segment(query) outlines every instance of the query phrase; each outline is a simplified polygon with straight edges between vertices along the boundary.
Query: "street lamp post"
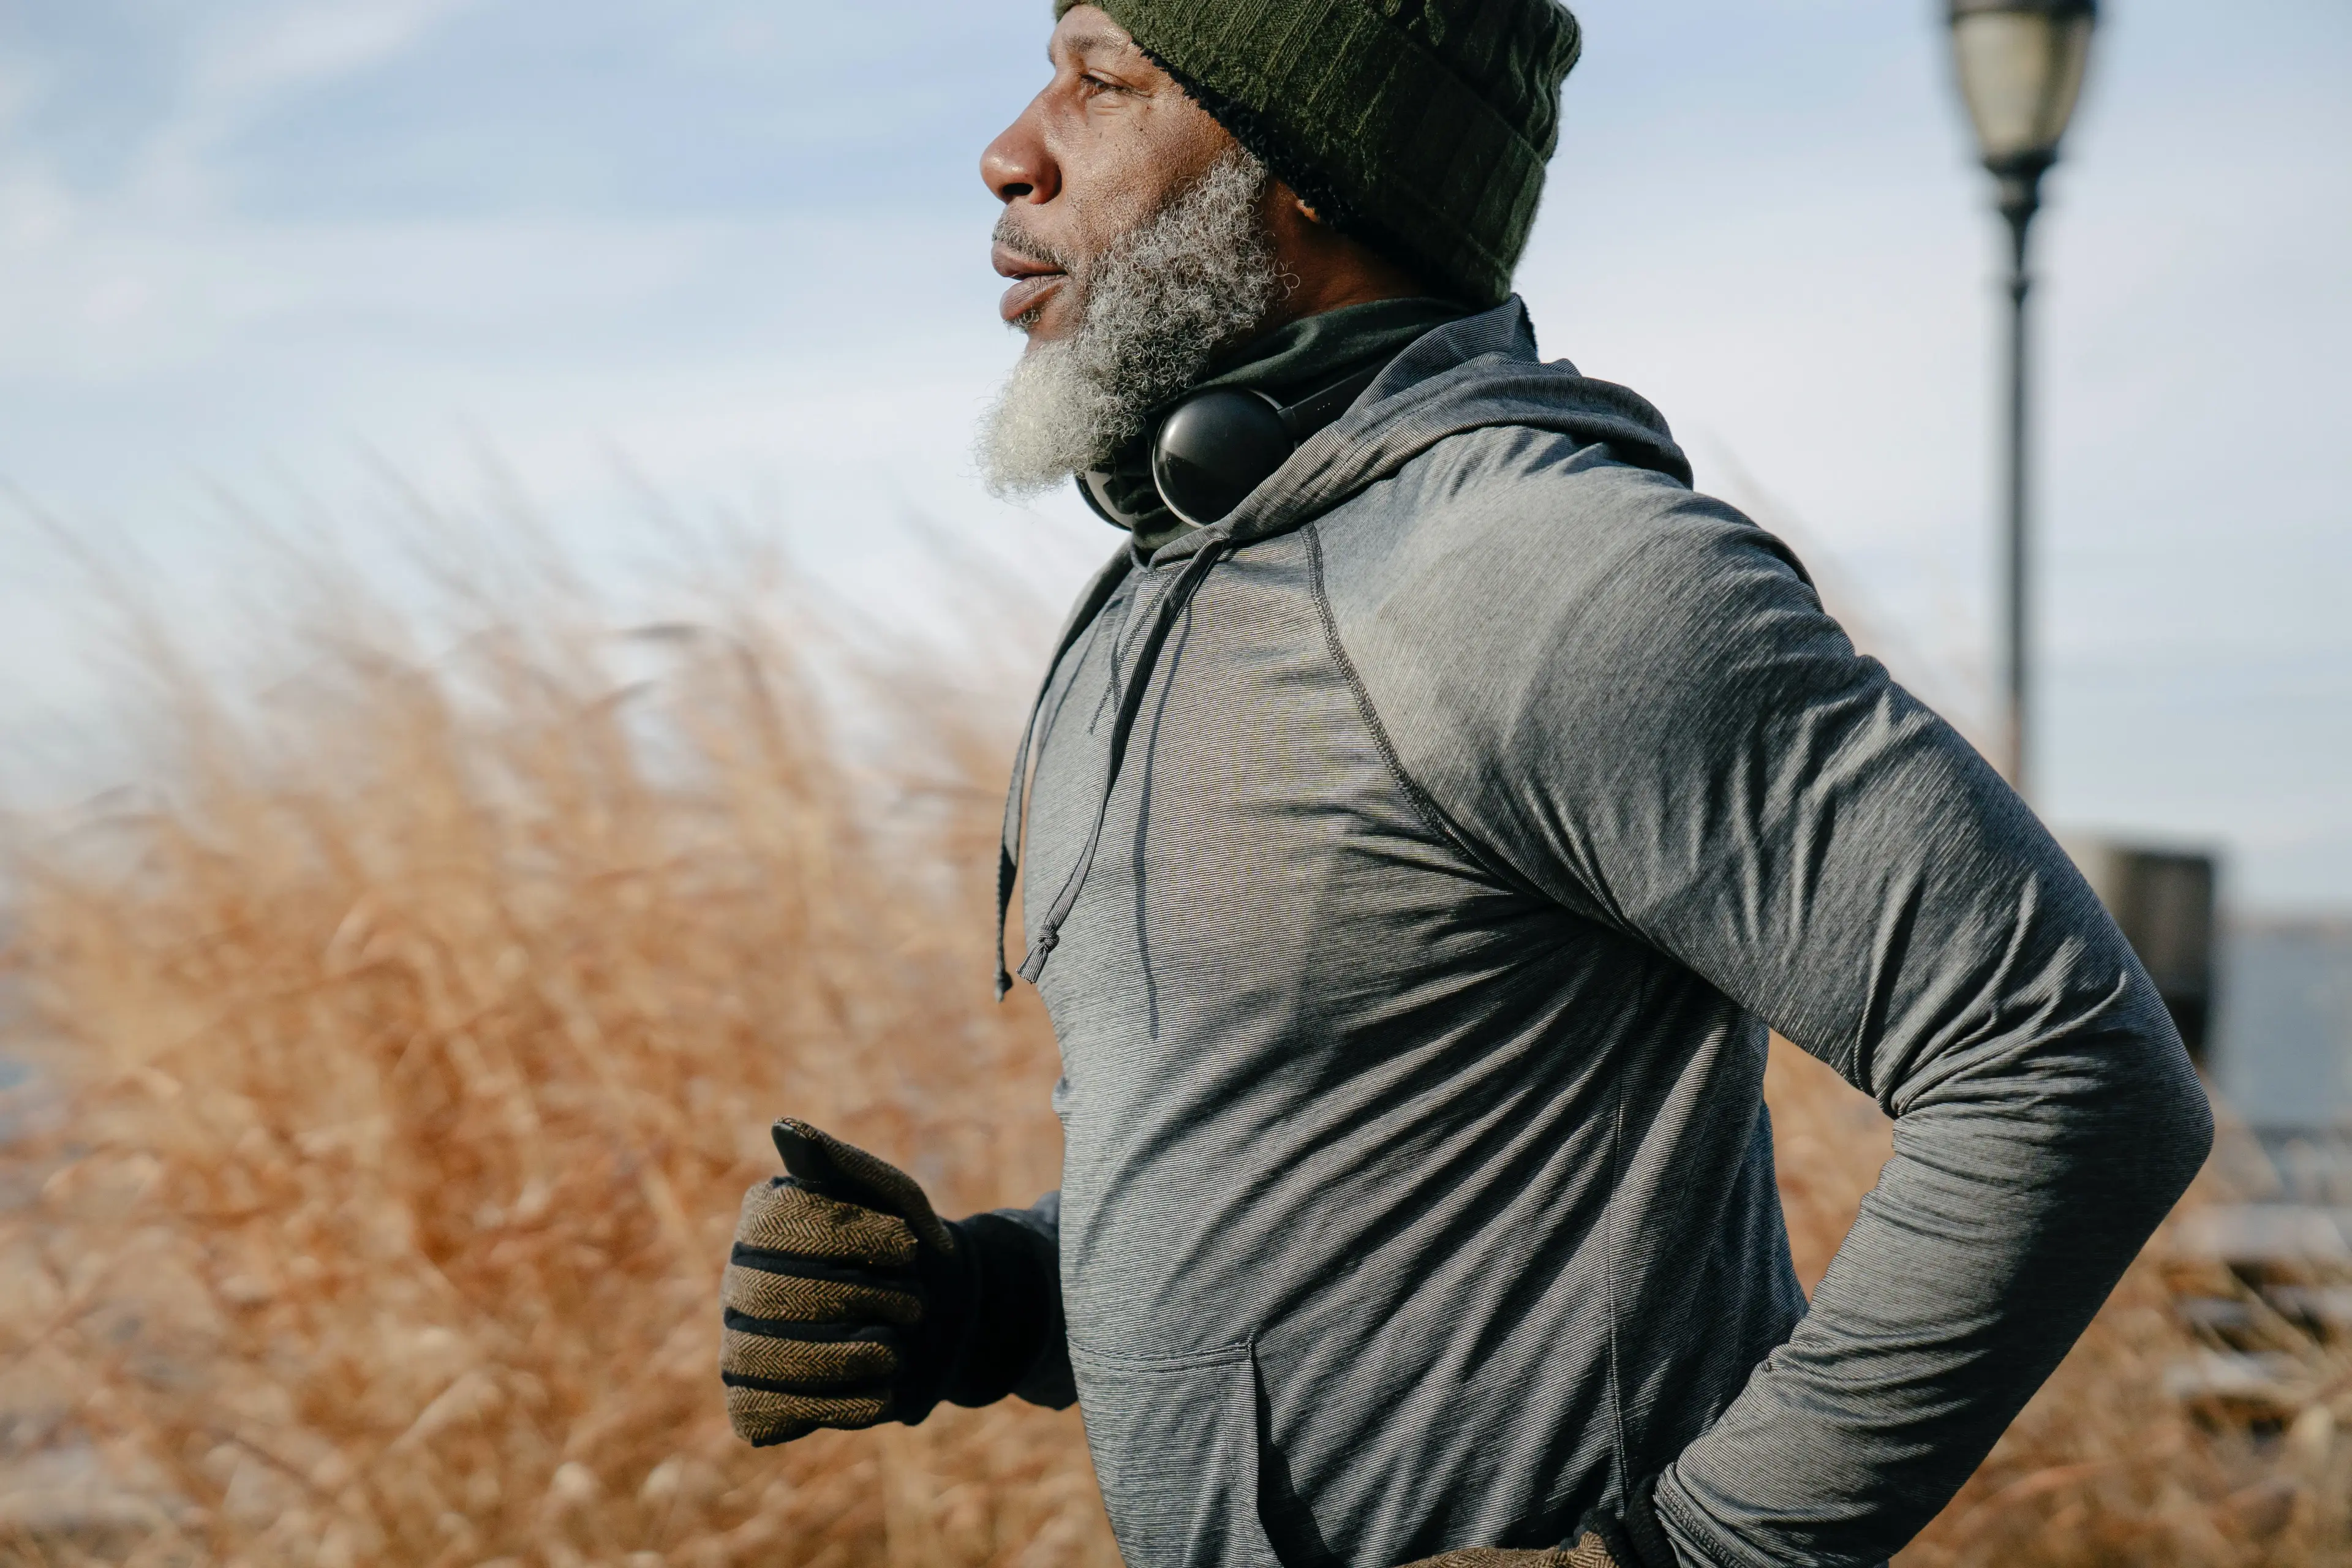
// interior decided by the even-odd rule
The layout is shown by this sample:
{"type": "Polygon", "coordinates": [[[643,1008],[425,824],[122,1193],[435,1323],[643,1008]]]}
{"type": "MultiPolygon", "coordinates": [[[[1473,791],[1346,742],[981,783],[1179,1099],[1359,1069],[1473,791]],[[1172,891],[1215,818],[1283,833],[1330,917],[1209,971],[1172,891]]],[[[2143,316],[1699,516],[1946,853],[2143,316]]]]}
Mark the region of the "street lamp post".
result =
{"type": "Polygon", "coordinates": [[[2006,699],[2004,765],[2012,784],[2023,793],[2028,780],[2029,649],[2028,458],[2028,233],[2040,204],[2041,181],[2054,162],[2081,91],[2096,17],[2095,0],[1950,0],[1949,18],[1961,91],[1976,132],[1984,164],[1999,182],[1999,207],[2011,232],[2010,385],[2004,639],[2006,699]]]}

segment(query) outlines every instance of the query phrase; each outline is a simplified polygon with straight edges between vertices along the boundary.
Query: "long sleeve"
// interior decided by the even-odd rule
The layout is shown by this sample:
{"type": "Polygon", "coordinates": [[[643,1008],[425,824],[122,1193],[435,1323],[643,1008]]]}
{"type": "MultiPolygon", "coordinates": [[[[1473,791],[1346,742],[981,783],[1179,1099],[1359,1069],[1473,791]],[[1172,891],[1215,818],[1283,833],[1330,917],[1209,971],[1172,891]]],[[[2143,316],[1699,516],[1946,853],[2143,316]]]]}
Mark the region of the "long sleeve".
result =
{"type": "Polygon", "coordinates": [[[1647,475],[1589,480],[1577,530],[1518,523],[1478,531],[1396,578],[1412,584],[1364,621],[1365,663],[1406,765],[1459,831],[1518,879],[1667,955],[1869,1092],[1895,1120],[1895,1152],[1797,1331],[1656,1481],[1657,1511],[1685,1564],[1876,1563],[1905,1544],[1947,1501],[2067,1350],[2200,1166],[2211,1142],[2210,1108],[2149,980],[2095,896],[2036,818],[1961,738],[1855,651],[1780,546],[1733,512],[1647,475]]]}

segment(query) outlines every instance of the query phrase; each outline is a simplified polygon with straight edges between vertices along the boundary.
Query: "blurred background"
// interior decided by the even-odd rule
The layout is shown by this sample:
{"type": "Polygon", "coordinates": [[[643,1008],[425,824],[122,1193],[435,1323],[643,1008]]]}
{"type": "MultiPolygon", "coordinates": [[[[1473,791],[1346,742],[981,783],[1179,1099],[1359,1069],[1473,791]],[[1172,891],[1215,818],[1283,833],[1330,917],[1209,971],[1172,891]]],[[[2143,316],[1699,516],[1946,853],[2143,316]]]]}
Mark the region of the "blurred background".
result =
{"type": "MultiPolygon", "coordinates": [[[[772,885],[730,888],[754,924],[811,876],[793,834],[866,843],[876,887],[905,882],[912,843],[969,856],[1036,646],[1114,539],[1070,498],[1013,510],[985,497],[969,454],[975,420],[1018,348],[996,321],[978,151],[1043,81],[1044,0],[909,0],[889,8],[721,0],[0,0],[0,795],[17,826],[0,919],[21,930],[6,1007],[98,1108],[52,1109],[37,1188],[103,1149],[215,1170],[255,1125],[314,1117],[297,1041],[348,1032],[364,1102],[414,1058],[377,1058],[388,1008],[444,1046],[467,1034],[447,986],[491,998],[605,942],[504,905],[524,959],[298,1028],[281,1017],[287,974],[233,1008],[186,957],[264,931],[335,984],[422,853],[476,858],[485,889],[546,872],[516,846],[557,819],[581,826],[573,895],[602,910],[617,865],[699,865],[666,835],[757,837],[772,885]],[[157,1132],[159,1052],[241,1051],[246,1110],[157,1132]],[[651,763],[515,754],[516,736],[562,734],[551,690],[593,709],[604,683],[664,694],[607,738],[651,763]],[[795,674],[748,696],[709,663],[580,628],[677,629],[682,618],[795,674]],[[402,640],[409,668],[447,681],[436,730],[347,655],[402,640]],[[694,717],[793,707],[796,751],[736,755],[694,717]],[[856,679],[898,694],[896,741],[826,730],[829,693],[856,679]],[[441,776],[486,826],[459,856],[392,775],[441,776]],[[896,746],[884,827],[824,773],[896,746]],[[281,841],[264,807],[299,798],[352,812],[319,840],[281,841]],[[608,832],[620,795],[657,824],[633,861],[608,832]],[[92,1140],[102,1102],[141,1131],[92,1140]],[[247,880],[205,881],[236,845],[247,880]]],[[[2104,9],[2087,89],[2037,228],[2037,805],[2076,843],[2210,856],[2219,883],[2209,1068],[2258,1150],[2186,1252],[2229,1269],[2148,1308],[2221,1361],[2129,1363],[2201,1398],[2235,1378],[2231,1433],[2334,1453],[2302,1415],[2337,1396],[2305,1352],[2352,1300],[2275,1292],[2336,1289],[2352,1097],[2352,439],[2351,14],[2336,0],[2119,0],[2104,9]]],[[[1643,392],[1666,413],[1709,488],[1792,539],[1862,641],[1973,737],[1998,733],[1996,564],[2005,243],[1958,100],[1941,5],[1867,0],[1583,0],[1588,41],[1522,287],[1549,353],[1643,392]]],[[[693,1504],[730,1519],[656,1560],[996,1559],[1101,1550],[1081,1500],[985,1528],[930,1508],[1006,1442],[961,1430],[883,1448],[918,1501],[832,1536],[809,1468],[790,1505],[736,1478],[693,1504]]],[[[875,1063],[898,1025],[830,1016],[750,1026],[768,1065],[734,1073],[739,1122],[694,1165],[675,1057],[646,1045],[641,1169],[673,1169],[669,1198],[626,1173],[659,1250],[705,1223],[688,1197],[756,1175],[766,1091],[823,1097],[904,1131],[953,1117],[875,1063]]],[[[111,1417],[49,1390],[26,1453],[72,1448],[179,1502],[170,1528],[219,1559],[312,1561],[348,1483],[321,1456],[272,1458],[310,1502],[225,1501],[245,1462],[187,1406],[167,1421],[125,1363],[111,1417]]],[[[556,1551],[549,1521],[604,1506],[677,1511],[719,1447],[595,1460],[551,1439],[537,1470],[554,1501],[482,1500],[486,1459],[450,1459],[429,1552],[387,1525],[332,1538],[358,1561],[595,1560],[595,1531],[556,1551]]],[[[586,1068],[527,1043],[611,1002],[604,1035],[655,1041],[688,1005],[631,992],[611,953],[511,1017],[518,1054],[418,1111],[422,1151],[471,1102],[586,1068]]],[[[973,1025],[985,954],[961,899],[918,874],[904,898],[938,900],[939,930],[892,950],[943,995],[924,1028],[993,1041],[1026,1105],[1052,1077],[1034,1018],[973,1025]]],[[[2326,1560],[2315,1508],[2231,1469],[2165,1561],[2326,1560]]],[[[55,1287],[27,1299],[28,1345],[104,1294],[71,1260],[105,1254],[158,1178],[122,1167],[106,1204],[20,1226],[55,1287]]],[[[226,1196],[182,1214],[214,1293],[247,1279],[202,1353],[286,1333],[286,1264],[224,1262],[226,1196]]],[[[927,1176],[992,1203],[1007,1169],[1051,1181],[1049,1118],[1017,1152],[968,1146],[927,1176]]],[[[385,1453],[462,1374],[367,1428],[385,1453]]],[[[1040,1467],[1024,1487],[1067,1482],[1069,1432],[1042,1428],[1040,1467]]],[[[1945,1560],[2020,1550],[1979,1521],[1945,1560]]],[[[544,1194],[552,1175],[482,1167],[480,1181],[544,1194]]],[[[468,1199],[489,1237],[529,1203],[468,1199]]],[[[2046,1527],[2074,1495],[2054,1484],[2023,1494],[2046,1527]]],[[[2044,1455],[1977,1498],[2085,1460],[2044,1455]]],[[[1871,1116],[1822,1100],[1822,1140],[1871,1116]]],[[[476,1239],[417,1245],[442,1274],[476,1239]]],[[[699,950],[762,963],[740,930],[699,950]]],[[[793,936],[823,971],[824,922],[793,936]]]]}

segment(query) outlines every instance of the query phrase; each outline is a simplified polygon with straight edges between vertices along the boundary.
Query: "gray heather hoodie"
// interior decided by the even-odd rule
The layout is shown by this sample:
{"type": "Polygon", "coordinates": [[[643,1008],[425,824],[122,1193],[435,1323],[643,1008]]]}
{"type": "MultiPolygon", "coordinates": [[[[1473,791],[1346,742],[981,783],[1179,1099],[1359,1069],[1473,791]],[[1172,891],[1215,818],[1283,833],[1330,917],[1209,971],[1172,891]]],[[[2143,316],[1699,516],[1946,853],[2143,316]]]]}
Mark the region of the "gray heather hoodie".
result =
{"type": "Polygon", "coordinates": [[[1961,739],[1853,648],[1782,544],[1700,494],[1657,414],[1633,395],[1539,361],[1517,300],[1423,336],[1223,524],[1108,569],[1079,606],[1035,720],[1024,922],[1062,1051],[1066,1163],[1056,1223],[1070,1363],[1109,1514],[1131,1568],[1385,1568],[1459,1545],[1555,1545],[1655,1479],[1655,1514],[1685,1565],[1871,1564],[1900,1547],[1945,1502],[2064,1352],[2203,1160],[2209,1106],[2142,967],[2042,826],[1961,739]],[[1895,1154],[1809,1310],[1789,1267],[1760,1089],[1769,1026],[1829,1063],[1895,1118],[1895,1154]]]}

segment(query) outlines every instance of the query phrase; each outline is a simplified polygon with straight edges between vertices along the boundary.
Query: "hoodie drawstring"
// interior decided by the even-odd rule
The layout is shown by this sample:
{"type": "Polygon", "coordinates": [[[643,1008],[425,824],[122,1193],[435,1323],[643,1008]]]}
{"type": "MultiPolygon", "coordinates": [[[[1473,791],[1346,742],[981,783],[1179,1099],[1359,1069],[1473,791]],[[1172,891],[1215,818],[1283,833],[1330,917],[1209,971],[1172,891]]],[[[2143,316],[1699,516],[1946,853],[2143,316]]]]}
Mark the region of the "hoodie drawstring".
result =
{"type": "Polygon", "coordinates": [[[1001,1002],[1012,988],[1004,957],[1009,909],[1025,830],[1029,763],[1038,726],[1061,663],[1088,632],[1130,573],[1122,562],[1098,574],[1084,602],[1073,615],[1061,639],[1049,659],[1016,752],[1001,833],[996,914],[996,999],[1001,1002]]]}
{"type": "MultiPolygon", "coordinates": [[[[1129,740],[1158,659],[1179,615],[1221,555],[1233,545],[1229,535],[1213,529],[1204,532],[1201,543],[1156,605],[1122,693],[1109,740],[1108,759],[1091,826],[1082,852],[1037,931],[1018,973],[1034,985],[1058,943],[1060,930],[1077,900],[1096,858],[1129,740]]],[[[1005,941],[1012,895],[1025,837],[1030,757],[1045,700],[1061,662],[1106,605],[1126,574],[1107,574],[1053,656],[1016,754],[1000,847],[997,912],[997,1000],[1002,1001],[1012,987],[1005,963],[1005,941]]]]}

